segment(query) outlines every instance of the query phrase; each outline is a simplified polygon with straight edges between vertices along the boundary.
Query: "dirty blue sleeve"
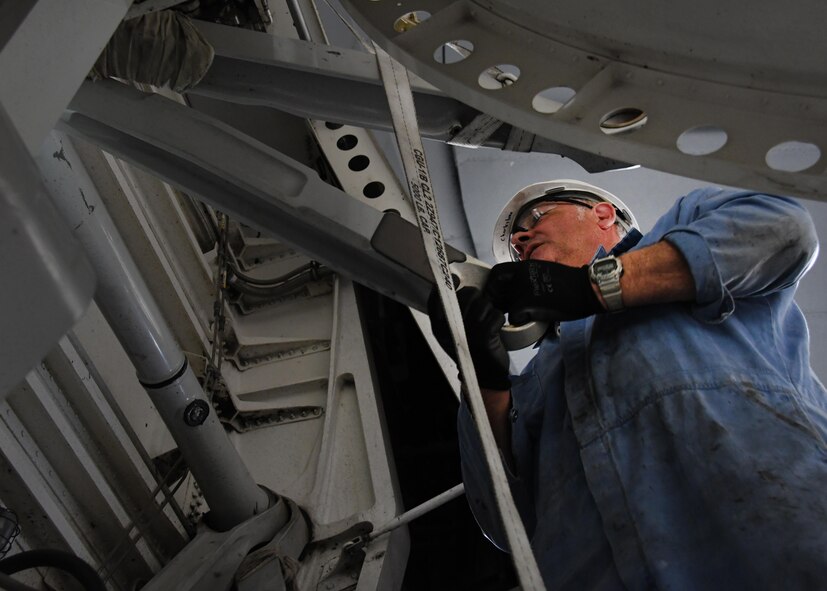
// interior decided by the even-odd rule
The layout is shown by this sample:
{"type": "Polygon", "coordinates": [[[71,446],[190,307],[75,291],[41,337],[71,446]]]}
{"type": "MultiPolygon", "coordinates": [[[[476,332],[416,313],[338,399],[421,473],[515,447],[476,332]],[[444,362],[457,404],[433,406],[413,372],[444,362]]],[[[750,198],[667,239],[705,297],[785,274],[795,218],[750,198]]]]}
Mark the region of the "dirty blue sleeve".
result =
{"type": "Polygon", "coordinates": [[[736,298],[766,295],[794,285],[813,263],[818,251],[818,243],[813,223],[806,209],[790,198],[723,189],[700,189],[692,192],[682,198],[659,220],[640,246],[645,246],[664,238],[680,251],[688,263],[695,282],[696,298],[693,313],[698,319],[712,323],[724,321],[734,310],[736,298]]]}

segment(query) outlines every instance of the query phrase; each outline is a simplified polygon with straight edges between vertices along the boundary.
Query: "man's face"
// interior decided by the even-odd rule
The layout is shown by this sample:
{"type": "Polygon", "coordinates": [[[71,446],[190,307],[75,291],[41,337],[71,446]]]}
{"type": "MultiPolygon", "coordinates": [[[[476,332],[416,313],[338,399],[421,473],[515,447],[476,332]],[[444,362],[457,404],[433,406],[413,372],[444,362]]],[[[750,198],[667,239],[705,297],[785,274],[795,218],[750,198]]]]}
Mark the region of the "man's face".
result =
{"type": "Polygon", "coordinates": [[[614,208],[609,203],[597,203],[592,207],[569,202],[539,205],[537,210],[543,213],[533,224],[526,224],[522,227],[532,227],[513,233],[511,241],[521,260],[543,260],[577,267],[589,264],[601,245],[609,252],[619,240],[614,224],[615,218],[614,208]]]}

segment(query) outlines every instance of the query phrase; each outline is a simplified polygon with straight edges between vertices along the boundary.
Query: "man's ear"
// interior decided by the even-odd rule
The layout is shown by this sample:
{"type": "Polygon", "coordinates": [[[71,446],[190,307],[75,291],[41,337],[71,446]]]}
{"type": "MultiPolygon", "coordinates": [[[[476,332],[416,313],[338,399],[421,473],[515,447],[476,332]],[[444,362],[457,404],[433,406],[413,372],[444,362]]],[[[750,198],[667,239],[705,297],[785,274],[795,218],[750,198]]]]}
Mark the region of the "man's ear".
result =
{"type": "Polygon", "coordinates": [[[616,220],[616,209],[610,204],[605,202],[601,202],[594,205],[593,210],[598,219],[598,224],[601,229],[607,230],[615,224],[616,220]]]}

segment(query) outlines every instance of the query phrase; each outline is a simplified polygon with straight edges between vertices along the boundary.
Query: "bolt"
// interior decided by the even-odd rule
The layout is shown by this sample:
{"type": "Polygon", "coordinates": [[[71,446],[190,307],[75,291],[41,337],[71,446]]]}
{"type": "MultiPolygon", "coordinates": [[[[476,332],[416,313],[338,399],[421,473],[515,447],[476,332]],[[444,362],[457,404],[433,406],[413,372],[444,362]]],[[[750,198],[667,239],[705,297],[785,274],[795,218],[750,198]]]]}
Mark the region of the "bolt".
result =
{"type": "Polygon", "coordinates": [[[191,402],[184,410],[184,421],[187,425],[192,427],[199,426],[204,423],[209,415],[210,409],[210,405],[205,400],[197,399],[191,402]]]}

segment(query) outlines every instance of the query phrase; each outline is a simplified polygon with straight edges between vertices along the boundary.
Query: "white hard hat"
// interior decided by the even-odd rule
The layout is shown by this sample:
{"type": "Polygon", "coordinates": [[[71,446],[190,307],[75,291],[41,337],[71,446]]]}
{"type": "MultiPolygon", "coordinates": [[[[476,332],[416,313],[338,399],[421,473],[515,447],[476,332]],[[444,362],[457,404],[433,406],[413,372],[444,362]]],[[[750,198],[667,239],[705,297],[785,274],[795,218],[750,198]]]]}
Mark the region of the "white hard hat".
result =
{"type": "Polygon", "coordinates": [[[618,224],[627,232],[633,228],[639,228],[632,211],[618,198],[609,192],[590,184],[574,180],[563,179],[536,183],[523,188],[509,201],[503,209],[494,228],[493,243],[493,253],[496,261],[500,263],[518,260],[516,251],[510,245],[515,222],[522,212],[540,202],[551,201],[561,197],[581,197],[587,200],[608,202],[615,207],[618,224]]]}

